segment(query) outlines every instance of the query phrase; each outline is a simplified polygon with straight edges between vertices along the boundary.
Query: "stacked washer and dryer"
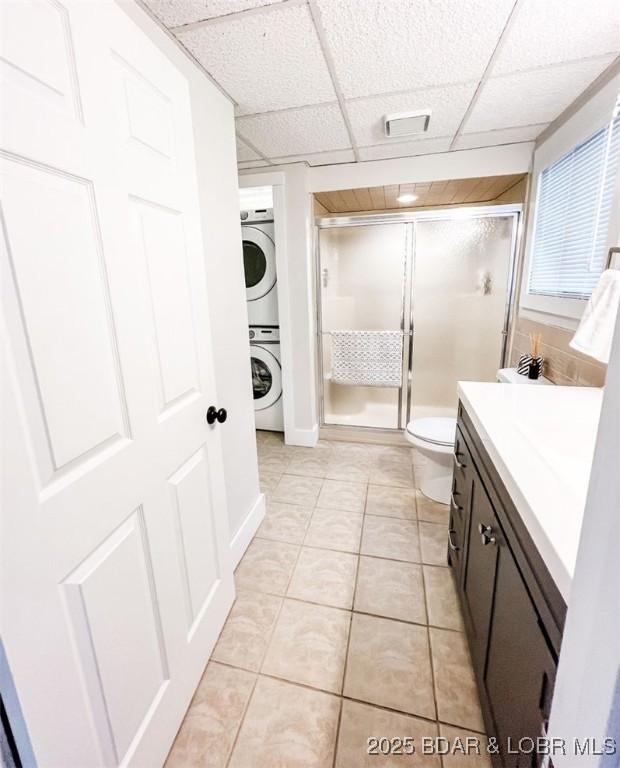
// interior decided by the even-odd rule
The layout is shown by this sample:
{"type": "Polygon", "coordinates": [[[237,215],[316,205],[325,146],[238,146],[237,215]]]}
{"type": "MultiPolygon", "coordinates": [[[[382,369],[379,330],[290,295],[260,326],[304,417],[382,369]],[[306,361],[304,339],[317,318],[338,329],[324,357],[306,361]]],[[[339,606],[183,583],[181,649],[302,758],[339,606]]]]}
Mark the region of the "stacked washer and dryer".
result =
{"type": "Polygon", "coordinates": [[[272,209],[241,211],[242,241],[248,312],[252,378],[256,428],[275,431],[283,431],[282,376],[280,351],[274,226],[272,209]]]}

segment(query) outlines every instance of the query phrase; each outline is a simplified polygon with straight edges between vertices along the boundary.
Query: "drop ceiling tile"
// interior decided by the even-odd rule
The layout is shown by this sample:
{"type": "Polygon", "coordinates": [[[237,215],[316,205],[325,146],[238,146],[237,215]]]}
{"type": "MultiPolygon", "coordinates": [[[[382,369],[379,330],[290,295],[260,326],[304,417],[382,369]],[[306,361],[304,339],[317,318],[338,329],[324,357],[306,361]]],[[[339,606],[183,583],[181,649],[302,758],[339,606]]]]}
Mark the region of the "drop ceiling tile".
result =
{"type": "Polygon", "coordinates": [[[297,162],[306,162],[311,166],[338,164],[355,162],[355,156],[353,150],[347,149],[345,150],[340,150],[282,157],[277,157],[271,158],[271,162],[278,164],[285,164],[297,162]]]}
{"type": "Polygon", "coordinates": [[[266,161],[262,160],[256,160],[252,161],[238,162],[237,165],[238,169],[241,170],[256,168],[269,166],[271,164],[266,161]]]}
{"type": "Polygon", "coordinates": [[[547,122],[535,125],[495,130],[493,131],[463,134],[457,138],[454,144],[454,149],[466,149],[529,141],[534,140],[547,126],[547,122]]]}
{"type": "Polygon", "coordinates": [[[451,143],[451,136],[405,142],[400,142],[392,144],[384,144],[359,148],[360,159],[364,161],[404,157],[435,153],[448,151],[451,143]]]}
{"type": "Polygon", "coordinates": [[[194,22],[226,15],[271,4],[278,0],[145,0],[146,4],[167,27],[172,27],[194,22]]]}
{"type": "Polygon", "coordinates": [[[583,0],[522,0],[519,4],[493,66],[493,75],[612,53],[620,52],[620,7],[617,0],[596,0],[590,3],[583,0]]]}
{"type": "Polygon", "coordinates": [[[177,32],[178,38],[193,54],[211,75],[238,103],[237,114],[250,114],[336,100],[335,93],[312,20],[307,6],[285,6],[278,4],[270,6],[260,13],[221,18],[198,28],[177,32]]]}
{"type": "Polygon", "coordinates": [[[384,133],[383,118],[387,114],[430,109],[431,113],[428,131],[419,137],[411,136],[411,140],[443,136],[455,133],[475,92],[475,84],[444,87],[347,101],[346,109],[350,119],[355,139],[359,145],[364,146],[382,143],[393,143],[394,139],[387,138],[384,133]]]}
{"type": "Polygon", "coordinates": [[[257,153],[244,143],[237,135],[236,139],[237,155],[237,161],[240,162],[256,160],[261,159],[257,153]]]}
{"type": "Polygon", "coordinates": [[[336,73],[345,98],[480,79],[504,27],[514,0],[400,0],[378,2],[374,0],[317,0],[327,41],[335,63],[336,73]]]}
{"type": "Polygon", "coordinates": [[[612,57],[607,58],[575,62],[554,67],[492,78],[485,83],[464,128],[465,132],[469,133],[541,123],[551,122],[602,72],[611,61],[612,57]]]}
{"type": "Polygon", "coordinates": [[[266,157],[281,157],[293,155],[303,155],[324,151],[351,148],[348,135],[338,104],[314,106],[303,108],[237,118],[236,122],[239,133],[249,141],[266,157]]]}

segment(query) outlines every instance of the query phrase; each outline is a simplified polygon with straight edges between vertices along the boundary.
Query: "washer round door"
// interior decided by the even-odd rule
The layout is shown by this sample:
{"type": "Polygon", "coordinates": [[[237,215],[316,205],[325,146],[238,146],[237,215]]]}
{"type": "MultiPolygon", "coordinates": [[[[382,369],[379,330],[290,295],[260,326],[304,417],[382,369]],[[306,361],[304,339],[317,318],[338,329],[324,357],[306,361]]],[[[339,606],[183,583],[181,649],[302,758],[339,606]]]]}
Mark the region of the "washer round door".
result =
{"type": "Polygon", "coordinates": [[[272,289],[276,281],[275,246],[270,237],[263,230],[250,226],[242,226],[244,268],[247,300],[252,301],[262,298],[272,289]]]}
{"type": "Polygon", "coordinates": [[[279,362],[269,349],[251,344],[251,364],[254,404],[255,410],[262,410],[275,404],[282,394],[282,380],[281,367],[279,362]]]}

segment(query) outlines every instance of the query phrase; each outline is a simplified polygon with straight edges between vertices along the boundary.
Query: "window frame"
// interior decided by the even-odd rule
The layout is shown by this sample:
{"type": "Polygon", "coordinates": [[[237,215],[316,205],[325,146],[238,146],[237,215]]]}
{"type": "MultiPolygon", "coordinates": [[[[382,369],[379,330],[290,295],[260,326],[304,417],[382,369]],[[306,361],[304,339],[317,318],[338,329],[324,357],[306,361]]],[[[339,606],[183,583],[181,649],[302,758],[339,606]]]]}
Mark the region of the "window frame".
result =
{"type": "MultiPolygon", "coordinates": [[[[591,114],[581,115],[577,114],[535,149],[532,172],[532,184],[528,206],[528,217],[519,304],[522,315],[530,319],[561,326],[570,329],[576,329],[587,304],[587,299],[550,296],[529,293],[528,289],[532,263],[536,218],[538,208],[541,182],[543,171],[610,123],[618,95],[616,90],[610,102],[609,95],[603,101],[603,109],[599,103],[590,103],[584,111],[591,114]],[[576,131],[571,123],[575,119],[579,124],[576,131]]],[[[610,223],[608,242],[612,243],[616,238],[610,223]]],[[[599,102],[596,96],[592,102],[599,102]]],[[[617,194],[614,199],[618,205],[617,194]]]]}

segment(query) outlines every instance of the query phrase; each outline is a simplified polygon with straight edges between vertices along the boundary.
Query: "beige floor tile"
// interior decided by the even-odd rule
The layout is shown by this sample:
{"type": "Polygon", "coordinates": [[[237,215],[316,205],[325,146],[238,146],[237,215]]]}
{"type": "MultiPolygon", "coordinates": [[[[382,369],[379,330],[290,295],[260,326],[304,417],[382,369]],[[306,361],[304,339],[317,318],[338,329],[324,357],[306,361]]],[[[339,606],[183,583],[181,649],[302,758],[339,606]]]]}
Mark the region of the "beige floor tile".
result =
{"type": "Polygon", "coordinates": [[[312,514],[312,508],[280,503],[269,500],[267,504],[267,513],[256,534],[257,537],[296,544],[301,544],[312,514]]]}
{"type": "Polygon", "coordinates": [[[361,549],[361,553],[367,555],[394,559],[412,562],[420,562],[420,550],[418,536],[417,524],[411,521],[391,518],[365,515],[361,549]]]}
{"type": "Polygon", "coordinates": [[[342,690],[345,660],[351,613],[339,609],[291,600],[285,600],[263,663],[261,672],[339,694],[342,690]]]}
{"type": "Polygon", "coordinates": [[[278,453],[284,455],[286,447],[283,440],[271,434],[267,437],[259,437],[257,432],[256,445],[256,451],[259,456],[270,456],[278,453]]]}
{"type": "Polygon", "coordinates": [[[290,459],[283,453],[269,453],[265,455],[259,454],[258,461],[259,473],[267,472],[282,475],[285,471],[290,461],[290,459]]]}
{"type": "Polygon", "coordinates": [[[354,610],[381,616],[424,624],[426,620],[422,567],[416,564],[363,556],[360,559],[354,605],[354,610]]]}
{"type": "Polygon", "coordinates": [[[361,443],[338,441],[332,442],[332,458],[336,460],[344,459],[345,460],[362,460],[368,462],[372,462],[377,460],[382,450],[381,446],[372,445],[367,443],[361,443]]]}
{"type": "Polygon", "coordinates": [[[362,513],[364,509],[366,497],[366,484],[352,482],[333,480],[326,480],[323,485],[317,503],[318,507],[362,513]]]}
{"type": "Polygon", "coordinates": [[[448,630],[431,628],[430,634],[438,714],[438,718],[442,721],[479,731],[484,729],[475,680],[465,637],[463,633],[448,630]]]}
{"type": "Polygon", "coordinates": [[[370,472],[370,463],[364,458],[358,458],[352,457],[348,458],[342,457],[340,458],[332,458],[328,464],[326,476],[329,479],[344,481],[367,483],[370,472]]]}
{"type": "Polygon", "coordinates": [[[333,759],[340,704],[336,696],[263,677],[259,677],[229,764],[231,768],[331,768],[333,759]]]}
{"type": "Polygon", "coordinates": [[[447,552],[448,530],[446,525],[442,525],[425,522],[419,522],[420,545],[422,557],[422,562],[426,564],[447,566],[447,552]]]}
{"type": "Polygon", "coordinates": [[[441,736],[447,739],[450,746],[450,753],[443,755],[443,768],[492,768],[492,761],[487,752],[487,738],[481,734],[468,731],[440,723],[439,728],[441,736]]]}
{"type": "Polygon", "coordinates": [[[273,456],[286,456],[285,446],[281,443],[277,443],[270,441],[263,441],[265,440],[257,442],[257,454],[259,458],[273,456]]]}
{"type": "Polygon", "coordinates": [[[264,472],[260,471],[260,490],[264,493],[270,493],[274,491],[280,480],[281,476],[282,475],[270,472],[264,472]]]}
{"type": "Polygon", "coordinates": [[[265,456],[269,453],[278,453],[276,452],[284,453],[284,443],[280,440],[269,437],[270,438],[259,438],[257,432],[256,443],[256,452],[265,456]]]}
{"type": "Polygon", "coordinates": [[[309,447],[289,445],[285,445],[284,449],[288,456],[292,458],[299,457],[307,457],[311,458],[329,460],[332,452],[332,448],[329,442],[321,439],[315,446],[309,447]]]}
{"type": "Polygon", "coordinates": [[[413,457],[413,449],[407,446],[381,446],[379,457],[381,461],[386,461],[396,463],[407,464],[411,465],[413,457]]]}
{"type": "Polygon", "coordinates": [[[424,755],[421,752],[423,738],[435,739],[437,735],[437,728],[435,724],[410,716],[392,712],[369,705],[344,699],[337,747],[336,768],[396,768],[400,766],[410,766],[414,768],[441,768],[439,755],[424,755]],[[402,754],[384,755],[380,753],[369,754],[369,740],[373,737],[394,740],[400,739],[402,744],[403,737],[410,737],[416,750],[415,754],[406,754],[405,750],[409,745],[404,745],[402,754]]]}
{"type": "Polygon", "coordinates": [[[358,513],[316,508],[313,513],[303,545],[354,553],[359,553],[363,515],[358,513]]]}
{"type": "Polygon", "coordinates": [[[255,538],[250,544],[235,573],[235,581],[237,589],[263,592],[278,595],[284,595],[286,591],[300,548],[295,545],[255,538]]]}
{"type": "Polygon", "coordinates": [[[347,553],[307,547],[303,546],[288,589],[287,596],[302,600],[350,610],[352,605],[357,565],[357,555],[347,553]]]}
{"type": "Polygon", "coordinates": [[[406,519],[416,520],[416,498],[414,489],[369,484],[368,489],[366,508],[366,513],[374,515],[406,519]]]}
{"type": "Polygon", "coordinates": [[[447,526],[449,521],[449,516],[450,510],[449,505],[441,504],[432,500],[425,496],[418,490],[416,494],[417,515],[419,520],[442,524],[447,526]]]}
{"type": "Polygon", "coordinates": [[[435,709],[427,631],[427,627],[359,614],[353,614],[351,633],[344,690],[346,696],[429,718],[435,719],[435,709]]]}
{"type": "Polygon", "coordinates": [[[414,476],[419,476],[421,471],[422,472],[427,461],[426,457],[421,454],[417,449],[413,449],[413,457],[412,461],[414,469],[414,476]]]}
{"type": "Polygon", "coordinates": [[[213,660],[222,662],[253,671],[259,671],[282,602],[281,598],[266,594],[240,590],[226,621],[212,655],[213,660]]]}
{"type": "Polygon", "coordinates": [[[284,446],[284,437],[282,432],[276,432],[268,430],[256,430],[256,437],[257,445],[261,445],[268,444],[284,446]]]}
{"type": "Polygon", "coordinates": [[[323,482],[320,478],[303,477],[295,475],[288,475],[284,474],[280,480],[276,488],[271,495],[273,500],[303,506],[315,507],[316,502],[323,482]]]}
{"type": "Polygon", "coordinates": [[[404,464],[398,461],[391,460],[378,463],[373,465],[371,469],[369,483],[379,485],[384,485],[414,489],[414,478],[413,467],[411,463],[404,464]]]}
{"type": "Polygon", "coordinates": [[[224,768],[232,747],[256,679],[256,675],[239,669],[235,669],[215,663],[209,663],[190,706],[165,764],[165,768],[224,768]]]}
{"type": "Polygon", "coordinates": [[[287,474],[320,478],[324,478],[327,472],[328,462],[327,458],[321,458],[320,454],[308,456],[295,454],[291,459],[286,470],[287,474]]]}
{"type": "Polygon", "coordinates": [[[424,565],[424,576],[429,624],[439,627],[463,631],[463,625],[461,611],[451,569],[447,567],[424,565]]]}

